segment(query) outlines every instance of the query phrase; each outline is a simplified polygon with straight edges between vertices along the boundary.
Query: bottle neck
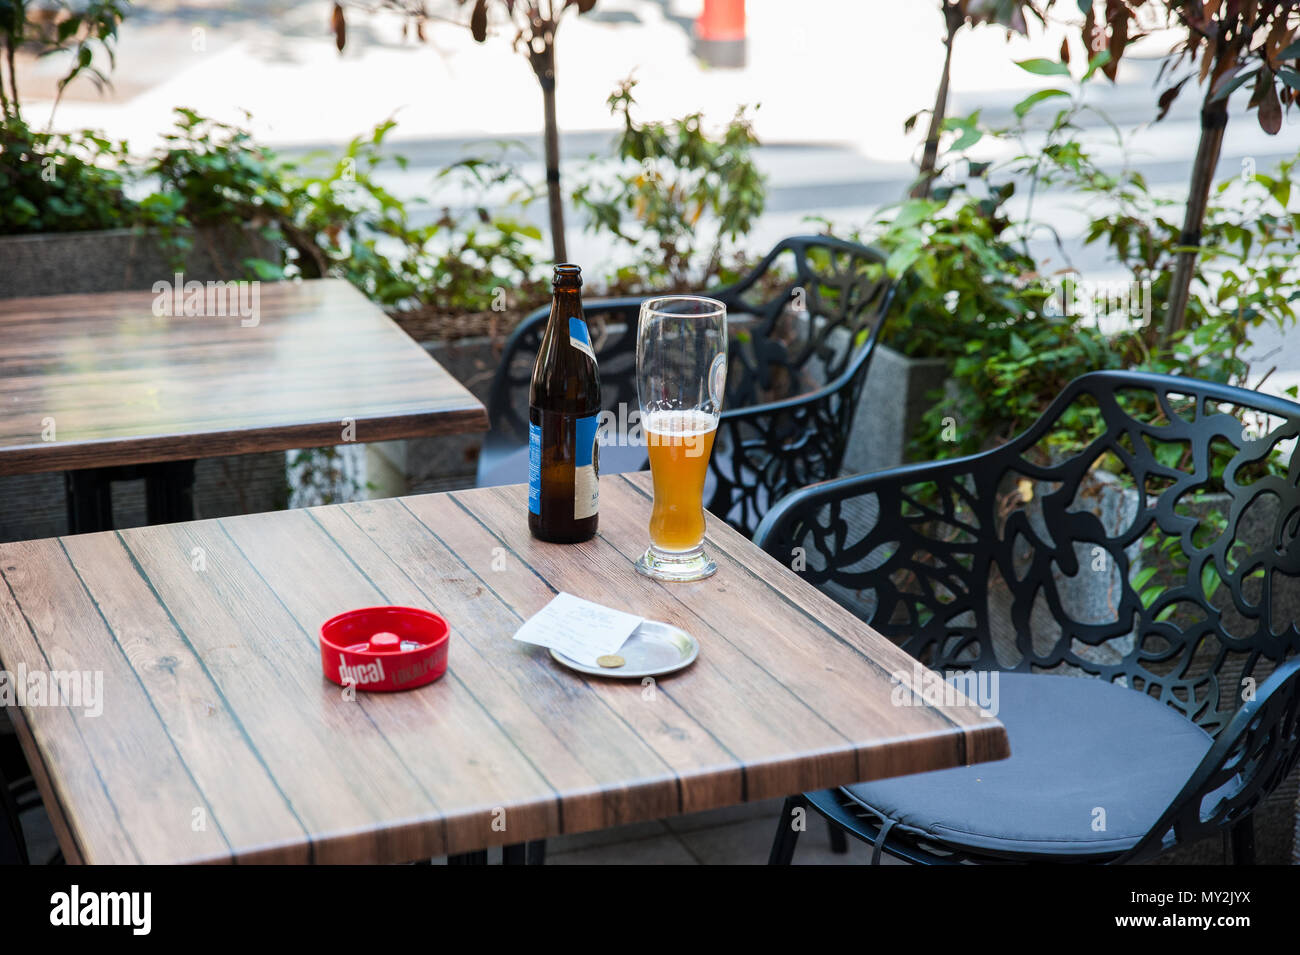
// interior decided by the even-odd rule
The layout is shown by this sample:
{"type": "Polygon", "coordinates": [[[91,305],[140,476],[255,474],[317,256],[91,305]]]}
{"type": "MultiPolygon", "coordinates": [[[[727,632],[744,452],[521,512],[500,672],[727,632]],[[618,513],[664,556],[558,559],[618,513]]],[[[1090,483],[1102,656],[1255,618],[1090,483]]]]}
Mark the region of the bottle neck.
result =
{"type": "Polygon", "coordinates": [[[554,290],[552,307],[550,319],[553,322],[557,321],[566,322],[571,317],[581,316],[581,296],[578,288],[559,288],[554,290]]]}

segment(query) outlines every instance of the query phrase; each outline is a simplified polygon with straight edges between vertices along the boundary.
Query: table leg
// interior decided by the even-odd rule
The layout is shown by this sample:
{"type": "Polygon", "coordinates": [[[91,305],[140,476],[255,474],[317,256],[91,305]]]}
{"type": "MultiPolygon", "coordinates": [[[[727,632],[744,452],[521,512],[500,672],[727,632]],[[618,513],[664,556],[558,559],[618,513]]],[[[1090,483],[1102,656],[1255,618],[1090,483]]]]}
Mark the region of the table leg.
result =
{"type": "Polygon", "coordinates": [[[183,460],[152,464],[145,467],[147,518],[149,525],[186,522],[194,520],[193,492],[195,472],[195,460],[183,460]]]}
{"type": "Polygon", "coordinates": [[[502,865],[523,865],[527,864],[527,843],[517,843],[503,846],[502,865]]]}
{"type": "Polygon", "coordinates": [[[146,485],[146,501],[147,523],[153,525],[190,521],[194,519],[193,493],[195,469],[195,460],[182,460],[141,465],[87,469],[65,472],[69,533],[74,534],[113,530],[112,482],[144,478],[146,485]]]}
{"type": "Polygon", "coordinates": [[[460,854],[455,854],[448,856],[448,865],[487,865],[487,850],[479,850],[460,854]]]}
{"type": "Polygon", "coordinates": [[[108,472],[104,469],[87,469],[65,472],[68,529],[70,534],[88,533],[113,529],[111,482],[108,472]]]}

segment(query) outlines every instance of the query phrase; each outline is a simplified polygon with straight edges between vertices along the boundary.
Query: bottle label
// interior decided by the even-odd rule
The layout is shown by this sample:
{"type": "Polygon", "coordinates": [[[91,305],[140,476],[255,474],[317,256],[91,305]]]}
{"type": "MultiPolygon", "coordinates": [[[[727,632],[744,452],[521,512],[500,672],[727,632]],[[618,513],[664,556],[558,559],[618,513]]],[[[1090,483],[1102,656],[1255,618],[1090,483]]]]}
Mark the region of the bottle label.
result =
{"type": "Polygon", "coordinates": [[[575,423],[574,518],[580,520],[595,515],[598,510],[598,453],[597,434],[599,418],[598,414],[576,419],[575,423]]]}
{"type": "Polygon", "coordinates": [[[532,514],[541,516],[541,453],[542,431],[540,424],[529,423],[529,509],[532,514]]]}
{"type": "Polygon", "coordinates": [[[576,317],[569,317],[569,323],[570,345],[591,357],[595,362],[596,358],[594,353],[588,328],[584,320],[576,317]]]}

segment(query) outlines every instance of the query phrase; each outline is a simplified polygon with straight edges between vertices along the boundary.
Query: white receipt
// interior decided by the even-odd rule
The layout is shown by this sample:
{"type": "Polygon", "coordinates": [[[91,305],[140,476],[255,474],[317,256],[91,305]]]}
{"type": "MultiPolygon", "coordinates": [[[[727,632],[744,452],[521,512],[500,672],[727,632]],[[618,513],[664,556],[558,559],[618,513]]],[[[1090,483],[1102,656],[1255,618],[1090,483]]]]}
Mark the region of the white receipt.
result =
{"type": "Polygon", "coordinates": [[[516,640],[553,649],[578,662],[594,667],[597,657],[618,652],[628,637],[643,623],[643,618],[582,599],[562,591],[540,611],[524,622],[514,636],[516,640]]]}

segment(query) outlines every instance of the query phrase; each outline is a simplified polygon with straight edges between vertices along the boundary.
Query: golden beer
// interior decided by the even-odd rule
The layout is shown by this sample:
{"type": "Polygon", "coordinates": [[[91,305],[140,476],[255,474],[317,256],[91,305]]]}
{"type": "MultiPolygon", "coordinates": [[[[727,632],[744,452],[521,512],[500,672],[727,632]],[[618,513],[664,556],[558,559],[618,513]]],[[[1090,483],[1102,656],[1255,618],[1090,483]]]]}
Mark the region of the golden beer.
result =
{"type": "Polygon", "coordinates": [[[724,396],[727,365],[726,307],[722,302],[698,296],[668,296],[646,300],[641,306],[637,332],[637,379],[640,415],[652,473],[653,493],[649,548],[635,563],[637,572],[661,581],[689,582],[705,579],[718,570],[704,548],[705,525],[703,494],[724,396]]]}
{"type": "Polygon", "coordinates": [[[710,456],[716,433],[717,419],[703,411],[654,411],[645,418],[644,428],[653,480],[653,507],[650,525],[650,539],[655,547],[668,552],[687,552],[698,548],[704,538],[705,524],[702,494],[710,456]]]}

